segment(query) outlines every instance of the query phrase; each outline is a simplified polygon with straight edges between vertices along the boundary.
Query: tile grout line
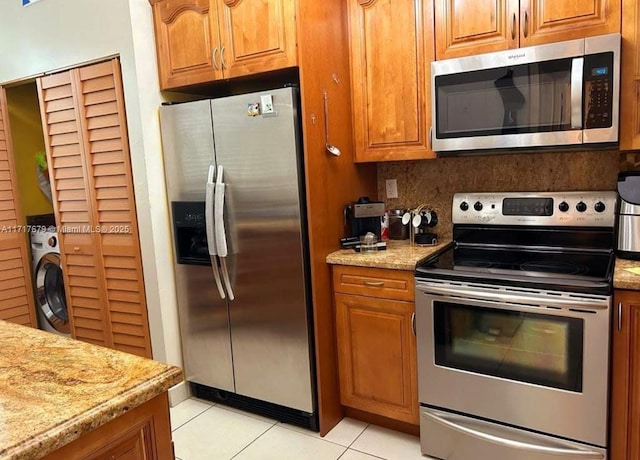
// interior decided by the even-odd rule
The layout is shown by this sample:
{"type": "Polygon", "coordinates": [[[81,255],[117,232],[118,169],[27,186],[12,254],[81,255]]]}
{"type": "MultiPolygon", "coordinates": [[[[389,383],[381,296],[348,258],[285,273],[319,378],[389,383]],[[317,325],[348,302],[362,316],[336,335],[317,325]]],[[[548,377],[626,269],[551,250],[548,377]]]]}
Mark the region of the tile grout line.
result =
{"type": "Polygon", "coordinates": [[[317,437],[312,434],[296,430],[295,428],[290,428],[295,425],[289,425],[282,422],[277,422],[277,425],[290,431],[304,435],[310,437],[314,439],[318,439],[329,443],[343,447],[349,448],[359,437],[367,428],[371,424],[367,424],[354,440],[350,444],[346,446],[337,442],[328,439],[319,435],[317,437]]]}
{"type": "Polygon", "coordinates": [[[231,457],[230,456],[230,460],[234,459],[235,458],[239,455],[251,445],[254,443],[266,433],[271,430],[271,429],[277,425],[277,421],[268,428],[254,439],[245,446],[239,451],[231,457]]]}
{"type": "MultiPolygon", "coordinates": [[[[351,447],[362,435],[371,425],[372,424],[368,423],[367,424],[364,428],[349,445],[348,448],[351,449],[351,447]]],[[[356,450],[355,448],[354,450],[356,450]]]]}
{"type": "Polygon", "coordinates": [[[201,412],[200,412],[196,415],[190,418],[178,426],[170,431],[173,433],[198,417],[209,410],[215,406],[210,406],[209,408],[205,409],[201,412]]]}

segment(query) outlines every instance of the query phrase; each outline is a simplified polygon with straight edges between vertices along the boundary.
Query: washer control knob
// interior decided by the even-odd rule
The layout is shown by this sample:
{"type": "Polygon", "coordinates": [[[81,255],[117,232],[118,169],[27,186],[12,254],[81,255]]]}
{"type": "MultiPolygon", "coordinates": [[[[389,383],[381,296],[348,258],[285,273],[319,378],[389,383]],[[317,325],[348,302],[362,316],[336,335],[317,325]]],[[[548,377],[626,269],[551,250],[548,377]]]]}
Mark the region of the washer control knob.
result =
{"type": "Polygon", "coordinates": [[[466,201],[462,201],[459,206],[462,211],[467,211],[469,209],[469,205],[466,201]]]}
{"type": "Polygon", "coordinates": [[[606,207],[606,206],[603,202],[599,201],[595,203],[594,208],[596,212],[601,213],[605,211],[606,207]]]}
{"type": "Polygon", "coordinates": [[[474,209],[477,211],[481,211],[483,208],[483,206],[481,202],[478,201],[474,203],[474,209]]]}
{"type": "Polygon", "coordinates": [[[580,201],[576,206],[576,210],[579,212],[583,212],[587,210],[587,206],[584,202],[580,201]]]}
{"type": "Polygon", "coordinates": [[[57,239],[55,236],[51,236],[48,240],[48,244],[51,248],[55,248],[57,245],[57,239]]]}
{"type": "Polygon", "coordinates": [[[569,205],[566,201],[562,201],[559,205],[558,207],[561,212],[567,212],[569,209],[569,205]]]}

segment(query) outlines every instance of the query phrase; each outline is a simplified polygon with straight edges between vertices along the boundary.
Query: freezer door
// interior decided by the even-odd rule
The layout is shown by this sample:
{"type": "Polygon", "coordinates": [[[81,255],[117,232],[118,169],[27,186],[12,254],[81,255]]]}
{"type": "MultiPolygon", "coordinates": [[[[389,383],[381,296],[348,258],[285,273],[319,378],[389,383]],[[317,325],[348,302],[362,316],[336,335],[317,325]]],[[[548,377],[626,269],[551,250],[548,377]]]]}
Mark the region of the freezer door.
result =
{"type": "MultiPolygon", "coordinates": [[[[222,298],[215,284],[213,266],[175,264],[178,307],[185,373],[188,381],[235,392],[233,370],[227,301],[222,298]]],[[[205,197],[207,177],[210,166],[215,164],[210,100],[161,107],[160,111],[166,183],[169,201],[204,201],[205,197]]],[[[195,232],[192,238],[205,238],[206,227],[202,223],[201,234],[195,232]]],[[[212,263],[217,264],[216,256],[211,256],[212,263]]],[[[173,234],[172,239],[175,243],[177,235],[173,234]]],[[[170,222],[175,222],[172,214],[170,222]]],[[[176,231],[172,224],[172,232],[176,231]]]]}
{"type": "Polygon", "coordinates": [[[161,106],[160,111],[161,128],[166,182],[169,201],[204,201],[205,191],[209,166],[214,164],[214,154],[213,131],[210,104],[210,100],[192,102],[166,106],[161,106]]]}
{"type": "Polygon", "coordinates": [[[187,381],[233,392],[235,391],[229,329],[229,322],[227,301],[221,299],[214,282],[211,266],[176,264],[176,279],[179,315],[185,375],[187,381]]]}
{"type": "Polygon", "coordinates": [[[226,185],[225,213],[229,251],[228,262],[235,299],[229,305],[236,389],[237,393],[310,413],[314,411],[312,391],[304,249],[298,169],[301,154],[298,149],[295,100],[293,90],[288,88],[236,96],[212,101],[217,164],[224,166],[224,181],[226,185]],[[272,96],[273,114],[250,116],[252,105],[263,102],[260,96],[272,96]]]}

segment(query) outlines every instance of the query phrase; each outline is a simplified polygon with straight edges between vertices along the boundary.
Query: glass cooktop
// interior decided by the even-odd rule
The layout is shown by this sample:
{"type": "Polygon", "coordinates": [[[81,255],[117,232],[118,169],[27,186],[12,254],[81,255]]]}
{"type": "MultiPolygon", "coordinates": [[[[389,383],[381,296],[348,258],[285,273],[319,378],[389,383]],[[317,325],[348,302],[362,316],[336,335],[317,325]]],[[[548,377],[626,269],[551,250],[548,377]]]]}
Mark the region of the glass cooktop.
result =
{"type": "Polygon", "coordinates": [[[500,284],[535,287],[552,290],[560,289],[578,292],[609,292],[611,283],[614,259],[613,251],[563,250],[556,248],[520,248],[486,245],[482,246],[453,244],[442,252],[426,260],[416,270],[416,277],[456,280],[470,280],[490,284],[500,284]]]}

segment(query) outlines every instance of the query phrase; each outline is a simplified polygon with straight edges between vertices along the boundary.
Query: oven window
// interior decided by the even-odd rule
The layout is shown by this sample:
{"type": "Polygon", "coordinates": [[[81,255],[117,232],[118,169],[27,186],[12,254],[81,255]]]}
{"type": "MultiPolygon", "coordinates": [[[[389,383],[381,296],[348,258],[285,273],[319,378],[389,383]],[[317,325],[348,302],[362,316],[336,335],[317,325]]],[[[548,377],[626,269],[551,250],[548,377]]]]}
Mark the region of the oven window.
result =
{"type": "Polygon", "coordinates": [[[584,323],[582,319],[468,306],[434,301],[435,361],[437,365],[513,380],[577,392],[582,392],[583,346],[583,335],[584,323]]]}

